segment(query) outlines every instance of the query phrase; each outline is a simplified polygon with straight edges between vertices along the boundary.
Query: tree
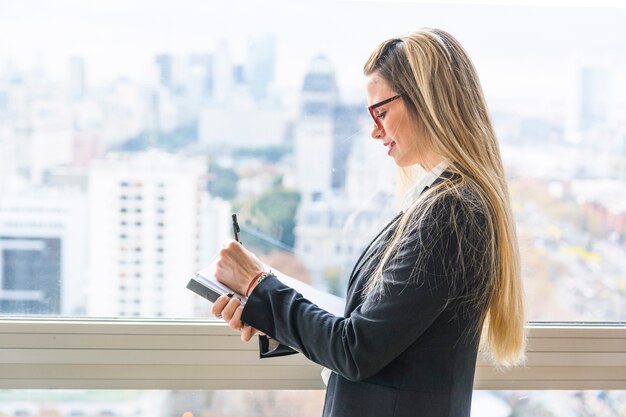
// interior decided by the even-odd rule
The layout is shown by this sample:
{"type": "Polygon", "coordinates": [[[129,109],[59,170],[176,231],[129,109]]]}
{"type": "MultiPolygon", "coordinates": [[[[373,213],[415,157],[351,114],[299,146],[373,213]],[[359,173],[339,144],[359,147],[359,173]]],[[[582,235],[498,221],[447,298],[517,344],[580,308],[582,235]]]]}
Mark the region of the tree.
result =
{"type": "Polygon", "coordinates": [[[252,212],[257,228],[271,237],[292,248],[295,246],[295,237],[294,233],[296,212],[301,199],[300,195],[297,191],[288,190],[280,187],[276,187],[271,190],[261,195],[252,205],[252,212]]]}
{"type": "Polygon", "coordinates": [[[235,198],[237,193],[237,185],[239,178],[237,174],[234,170],[222,167],[216,164],[210,164],[209,169],[209,175],[208,190],[211,195],[216,197],[220,197],[226,200],[231,200],[235,198]]]}

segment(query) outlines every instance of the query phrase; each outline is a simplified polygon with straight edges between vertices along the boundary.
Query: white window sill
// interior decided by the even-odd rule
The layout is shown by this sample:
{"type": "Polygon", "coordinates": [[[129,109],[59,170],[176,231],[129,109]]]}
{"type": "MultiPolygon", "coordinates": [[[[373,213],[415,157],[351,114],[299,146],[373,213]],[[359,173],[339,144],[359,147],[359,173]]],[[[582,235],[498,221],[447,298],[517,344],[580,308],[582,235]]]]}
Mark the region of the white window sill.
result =
{"type": "MultiPolygon", "coordinates": [[[[0,389],[295,389],[323,389],[318,367],[300,355],[259,360],[256,341],[245,344],[225,324],[193,321],[28,319],[0,320],[0,389]]],[[[518,389],[522,390],[547,389],[583,390],[590,389],[626,389],[626,326],[621,324],[593,325],[529,325],[528,361],[526,367],[505,371],[496,370],[479,358],[474,388],[495,390],[518,389]]]]}

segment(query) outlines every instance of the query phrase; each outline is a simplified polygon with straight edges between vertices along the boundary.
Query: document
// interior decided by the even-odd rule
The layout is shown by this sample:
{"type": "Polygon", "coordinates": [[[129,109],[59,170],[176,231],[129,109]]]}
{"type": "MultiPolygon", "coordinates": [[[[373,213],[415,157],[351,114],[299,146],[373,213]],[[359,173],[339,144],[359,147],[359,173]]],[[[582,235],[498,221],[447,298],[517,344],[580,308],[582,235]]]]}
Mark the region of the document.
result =
{"type": "MultiPolygon", "coordinates": [[[[299,292],[303,297],[336,316],[344,316],[345,300],[334,295],[324,292],[284,274],[265,264],[265,271],[271,270],[281,282],[299,292]]],[[[194,277],[187,283],[187,288],[210,301],[213,302],[220,296],[225,294],[232,293],[237,297],[245,304],[247,298],[242,294],[237,293],[219,282],[215,276],[216,266],[216,259],[206,267],[198,271],[194,277]]]]}

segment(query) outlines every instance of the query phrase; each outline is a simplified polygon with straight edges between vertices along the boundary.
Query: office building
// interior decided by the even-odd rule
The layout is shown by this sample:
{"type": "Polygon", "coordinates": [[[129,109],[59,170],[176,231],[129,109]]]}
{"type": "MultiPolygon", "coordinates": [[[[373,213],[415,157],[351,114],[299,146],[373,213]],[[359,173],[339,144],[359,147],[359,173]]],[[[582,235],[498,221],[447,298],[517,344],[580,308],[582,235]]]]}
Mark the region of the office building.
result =
{"type": "Polygon", "coordinates": [[[174,88],[174,60],[172,56],[168,54],[160,54],[155,57],[155,63],[157,66],[158,72],[158,76],[159,84],[163,87],[170,90],[174,88]]]}
{"type": "Polygon", "coordinates": [[[188,113],[188,120],[197,120],[198,115],[202,105],[210,100],[213,94],[214,82],[214,57],[209,54],[194,54],[188,57],[186,69],[186,77],[184,77],[184,85],[185,97],[182,109],[183,114],[188,113]]]}
{"type": "Polygon", "coordinates": [[[86,93],[86,86],[85,63],[84,58],[79,56],[75,56],[70,58],[69,77],[69,94],[71,100],[78,100],[84,98],[86,93]]]}
{"type": "Polygon", "coordinates": [[[209,250],[214,250],[217,235],[203,236],[203,220],[207,216],[208,196],[205,190],[207,166],[204,158],[194,159],[154,151],[135,154],[115,154],[91,164],[89,179],[89,238],[90,242],[89,261],[90,288],[88,306],[89,314],[96,316],[118,316],[183,317],[192,315],[194,294],[185,288],[186,282],[207,260],[209,250]]]}
{"type": "Polygon", "coordinates": [[[298,209],[295,232],[296,240],[296,252],[306,266],[315,285],[341,294],[347,283],[347,278],[359,255],[375,234],[397,211],[395,193],[394,166],[379,143],[366,139],[362,133],[355,140],[359,142],[359,146],[355,146],[348,157],[345,188],[321,195],[316,198],[303,200],[298,209]]]}
{"type": "Polygon", "coordinates": [[[215,52],[214,69],[214,80],[213,99],[215,103],[219,104],[228,99],[233,88],[234,83],[233,68],[233,62],[229,51],[228,44],[224,39],[219,43],[215,52]]]}
{"type": "Polygon", "coordinates": [[[0,313],[7,315],[17,314],[52,315],[84,315],[85,309],[84,299],[86,283],[86,197],[83,192],[76,188],[56,188],[33,187],[23,184],[15,184],[4,189],[0,201],[0,267],[2,287],[0,289],[0,313]]]}
{"type": "Polygon", "coordinates": [[[276,61],[276,36],[267,34],[265,36],[251,37],[248,43],[248,56],[246,68],[247,77],[247,83],[251,93],[255,100],[260,101],[264,100],[267,96],[269,87],[274,80],[276,61]]]}
{"type": "Polygon", "coordinates": [[[363,128],[358,124],[364,113],[364,106],[360,105],[355,106],[341,103],[336,106],[334,113],[333,153],[331,185],[334,190],[342,189],[346,186],[347,165],[354,143],[358,143],[357,147],[361,145],[363,135],[358,133],[363,128]]]}
{"type": "Polygon", "coordinates": [[[320,195],[331,192],[332,187],[334,152],[334,135],[335,125],[334,114],[338,99],[338,90],[334,71],[328,59],[323,56],[318,56],[312,62],[303,82],[301,93],[301,108],[299,118],[296,124],[294,138],[294,156],[296,187],[302,194],[303,200],[319,198],[320,195]]]}

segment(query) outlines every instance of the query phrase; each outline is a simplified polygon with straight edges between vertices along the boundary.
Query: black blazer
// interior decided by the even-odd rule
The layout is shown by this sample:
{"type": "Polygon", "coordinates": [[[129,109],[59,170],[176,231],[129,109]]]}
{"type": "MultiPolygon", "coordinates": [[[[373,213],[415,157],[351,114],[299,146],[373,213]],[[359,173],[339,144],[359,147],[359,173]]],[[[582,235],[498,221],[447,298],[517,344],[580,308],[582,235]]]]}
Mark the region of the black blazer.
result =
{"type": "MultiPolygon", "coordinates": [[[[351,275],[348,287],[345,317],[337,317],[319,308],[275,278],[264,279],[253,291],[243,312],[242,320],[287,346],[295,348],[311,360],[334,371],[329,380],[323,416],[328,417],[372,417],[403,416],[462,417],[469,416],[481,320],[485,309],[471,294],[486,292],[486,284],[476,265],[484,258],[486,242],[479,225],[484,225],[484,214],[471,191],[462,189],[459,195],[441,195],[420,228],[408,229],[396,254],[384,271],[384,291],[364,297],[363,289],[386,245],[398,226],[400,214],[387,226],[361,256],[351,275]],[[416,268],[417,260],[421,255],[423,268],[416,268]]],[[[445,179],[440,177],[435,184],[445,179]]]]}

